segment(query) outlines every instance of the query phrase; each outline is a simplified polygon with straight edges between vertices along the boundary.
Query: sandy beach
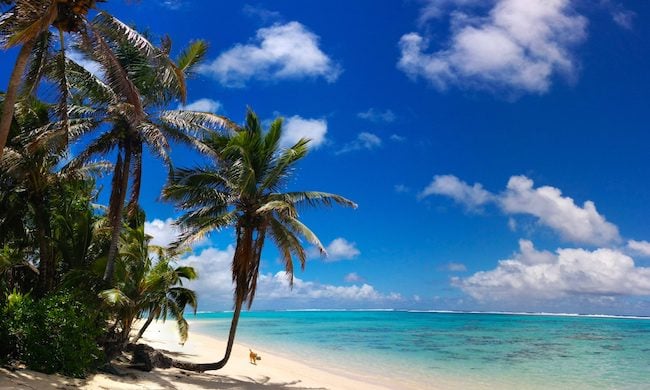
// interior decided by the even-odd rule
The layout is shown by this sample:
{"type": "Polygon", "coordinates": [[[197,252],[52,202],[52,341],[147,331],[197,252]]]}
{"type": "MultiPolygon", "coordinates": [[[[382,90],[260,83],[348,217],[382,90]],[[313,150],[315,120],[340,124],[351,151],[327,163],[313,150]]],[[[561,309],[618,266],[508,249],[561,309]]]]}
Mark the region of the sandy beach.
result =
{"type": "MultiPolygon", "coordinates": [[[[0,368],[0,389],[70,389],[74,388],[89,389],[281,389],[310,389],[377,390],[418,388],[417,384],[391,383],[382,378],[380,385],[378,378],[364,377],[362,373],[343,375],[278,356],[269,351],[255,350],[262,357],[256,366],[249,362],[249,346],[236,344],[228,365],[222,370],[203,373],[186,372],[175,368],[165,370],[157,369],[149,373],[125,368],[126,376],[120,377],[100,373],[92,375],[83,380],[63,377],[58,375],[48,375],[28,370],[19,370],[12,372],[0,368]]],[[[225,346],[225,341],[191,332],[188,340],[184,345],[180,345],[174,321],[152,324],[141,341],[159,349],[170,351],[169,355],[175,358],[196,362],[209,362],[218,360],[222,356],[225,346]]]]}

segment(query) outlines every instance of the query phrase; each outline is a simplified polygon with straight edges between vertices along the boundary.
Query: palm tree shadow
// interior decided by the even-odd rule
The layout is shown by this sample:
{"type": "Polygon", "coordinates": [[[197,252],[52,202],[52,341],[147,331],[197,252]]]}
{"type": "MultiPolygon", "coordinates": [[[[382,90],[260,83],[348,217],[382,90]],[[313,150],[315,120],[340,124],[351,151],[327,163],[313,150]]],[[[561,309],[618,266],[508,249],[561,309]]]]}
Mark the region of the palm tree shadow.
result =
{"type": "Polygon", "coordinates": [[[165,388],[179,389],[183,389],[185,382],[191,383],[193,386],[206,389],[235,389],[258,390],[282,390],[286,389],[297,390],[327,390],[326,388],[300,387],[295,385],[300,384],[300,380],[285,382],[272,382],[270,377],[266,376],[255,378],[248,376],[235,378],[221,375],[181,371],[183,370],[169,369],[171,370],[156,370],[148,375],[146,379],[159,385],[165,388]]]}

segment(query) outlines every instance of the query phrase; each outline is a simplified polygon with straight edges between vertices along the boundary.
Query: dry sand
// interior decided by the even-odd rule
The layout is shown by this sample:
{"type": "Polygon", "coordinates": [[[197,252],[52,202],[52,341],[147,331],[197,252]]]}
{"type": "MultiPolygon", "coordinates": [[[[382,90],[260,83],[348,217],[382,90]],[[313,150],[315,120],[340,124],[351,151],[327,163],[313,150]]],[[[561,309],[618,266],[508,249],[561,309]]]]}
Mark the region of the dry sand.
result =
{"type": "MultiPolygon", "coordinates": [[[[361,373],[351,373],[347,375],[332,372],[278,356],[266,351],[257,351],[262,359],[255,365],[249,363],[249,351],[247,346],[236,344],[228,364],[222,370],[203,373],[186,372],[178,369],[156,369],[150,373],[127,369],[124,377],[101,374],[95,374],[84,380],[73,379],[55,375],[47,375],[27,370],[19,370],[12,372],[0,368],[0,389],[149,389],[262,389],[269,390],[292,389],[373,390],[424,388],[415,383],[393,382],[389,379],[365,376],[361,373]]],[[[174,320],[166,323],[153,323],[145,334],[142,341],[156,348],[168,351],[173,358],[197,362],[212,362],[221,358],[225,347],[225,341],[190,332],[190,337],[185,345],[180,346],[174,320]]]]}

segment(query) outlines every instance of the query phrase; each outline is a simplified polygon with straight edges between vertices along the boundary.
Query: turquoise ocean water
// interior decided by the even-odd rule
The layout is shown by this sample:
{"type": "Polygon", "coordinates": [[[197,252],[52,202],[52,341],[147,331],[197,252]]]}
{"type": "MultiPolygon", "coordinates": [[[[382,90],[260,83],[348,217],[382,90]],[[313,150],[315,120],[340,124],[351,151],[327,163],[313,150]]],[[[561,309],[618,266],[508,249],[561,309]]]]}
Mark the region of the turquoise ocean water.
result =
{"type": "MultiPolygon", "coordinates": [[[[237,336],[237,343],[350,376],[381,383],[385,380],[405,383],[405,388],[525,389],[650,389],[650,319],[572,316],[386,311],[290,311],[286,312],[243,312],[237,336]]],[[[200,313],[192,322],[192,331],[226,339],[232,313],[200,313]]]]}

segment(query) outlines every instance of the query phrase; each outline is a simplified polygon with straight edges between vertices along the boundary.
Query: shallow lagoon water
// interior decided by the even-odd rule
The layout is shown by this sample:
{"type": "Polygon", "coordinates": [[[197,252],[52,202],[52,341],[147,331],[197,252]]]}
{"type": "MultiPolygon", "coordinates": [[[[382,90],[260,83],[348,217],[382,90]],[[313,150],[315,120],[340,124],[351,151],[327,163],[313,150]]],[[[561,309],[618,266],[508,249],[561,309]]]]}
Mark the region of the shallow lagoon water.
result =
{"type": "MultiPolygon", "coordinates": [[[[289,311],[285,312],[243,312],[236,341],[255,349],[264,350],[353,376],[357,374],[371,378],[412,379],[423,388],[427,386],[453,387],[461,384],[467,388],[495,388],[650,389],[650,319],[573,316],[387,311],[289,311]]],[[[232,313],[199,313],[192,323],[194,331],[226,339],[232,313]]]]}

